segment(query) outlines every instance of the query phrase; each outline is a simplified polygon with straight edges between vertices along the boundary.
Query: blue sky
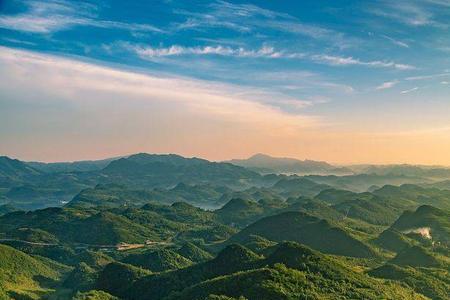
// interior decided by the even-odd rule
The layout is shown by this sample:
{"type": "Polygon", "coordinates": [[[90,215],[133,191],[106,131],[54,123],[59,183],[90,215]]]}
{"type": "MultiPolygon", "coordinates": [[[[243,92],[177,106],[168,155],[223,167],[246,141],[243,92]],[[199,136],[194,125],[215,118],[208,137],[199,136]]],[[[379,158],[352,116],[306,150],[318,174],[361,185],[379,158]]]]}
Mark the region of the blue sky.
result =
{"type": "Polygon", "coordinates": [[[0,105],[0,137],[7,142],[0,146],[0,152],[32,159],[50,160],[59,152],[55,159],[84,159],[135,151],[172,152],[218,159],[249,155],[253,152],[267,152],[278,155],[324,159],[345,163],[358,162],[391,162],[450,163],[444,160],[450,134],[450,0],[394,1],[71,1],[64,0],[36,1],[0,0],[1,78],[9,77],[3,84],[0,105]],[[156,79],[164,79],[166,93],[147,90],[144,98],[151,99],[152,107],[129,100],[134,94],[125,92],[136,85],[157,86],[156,79]],[[90,82],[102,79],[98,86],[71,85],[72,93],[54,90],[69,83],[71,71],[82,77],[91,76],[93,72],[83,73],[91,67],[102,68],[90,82]],[[77,144],[92,140],[110,144],[121,135],[131,136],[134,147],[122,145],[70,151],[77,144]],[[114,85],[117,74],[132,83],[119,91],[110,91],[109,100],[101,101],[109,82],[114,85]],[[198,147],[184,146],[178,133],[182,127],[185,135],[198,137],[198,147]],[[172,84],[184,95],[195,92],[197,97],[179,103],[173,99],[172,84]],[[79,132],[59,147],[48,149],[52,140],[63,141],[66,132],[79,132]],[[104,119],[102,131],[94,124],[86,129],[85,118],[104,119]],[[107,119],[112,114],[130,125],[127,131],[107,119]],[[229,148],[219,151],[206,144],[216,144],[218,140],[225,140],[229,148]],[[189,125],[178,128],[176,121],[184,118],[189,125]],[[412,147],[417,150],[409,156],[401,156],[412,147]],[[431,159],[429,146],[416,148],[424,143],[433,147],[431,159]],[[169,121],[177,110],[180,118],[169,121]],[[47,124],[53,120],[59,131],[47,124]],[[146,128],[146,132],[136,133],[137,128],[146,128]],[[106,103],[111,112],[101,110],[106,103]],[[47,74],[48,78],[39,78],[39,74],[47,74]],[[19,116],[28,116],[19,123],[19,116]],[[23,87],[19,91],[11,86],[23,87]],[[108,131],[120,132],[116,136],[108,131]]]}

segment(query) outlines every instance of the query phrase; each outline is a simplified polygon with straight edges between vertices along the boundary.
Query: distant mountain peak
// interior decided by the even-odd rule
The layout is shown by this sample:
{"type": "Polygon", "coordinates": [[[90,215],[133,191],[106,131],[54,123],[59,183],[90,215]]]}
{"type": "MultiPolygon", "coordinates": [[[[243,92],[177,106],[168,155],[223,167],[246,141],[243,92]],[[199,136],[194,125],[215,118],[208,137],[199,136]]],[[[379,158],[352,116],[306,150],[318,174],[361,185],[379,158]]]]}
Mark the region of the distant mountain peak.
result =
{"type": "Polygon", "coordinates": [[[248,158],[249,159],[257,159],[266,158],[270,159],[275,158],[275,157],[262,153],[257,153],[253,155],[248,158]]]}

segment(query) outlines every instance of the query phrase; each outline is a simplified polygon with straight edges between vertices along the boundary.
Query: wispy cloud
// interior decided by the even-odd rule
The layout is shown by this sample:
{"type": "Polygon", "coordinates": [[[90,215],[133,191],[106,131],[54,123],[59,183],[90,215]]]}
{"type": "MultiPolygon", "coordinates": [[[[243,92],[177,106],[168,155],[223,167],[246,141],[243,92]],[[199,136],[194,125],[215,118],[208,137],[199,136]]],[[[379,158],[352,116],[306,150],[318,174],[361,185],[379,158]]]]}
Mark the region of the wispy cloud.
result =
{"type": "Polygon", "coordinates": [[[386,35],[382,35],[380,36],[388,40],[394,44],[395,45],[405,48],[409,48],[409,45],[406,43],[402,41],[398,40],[386,35]]]}
{"type": "Polygon", "coordinates": [[[319,81],[315,83],[317,84],[317,86],[324,88],[331,88],[337,90],[339,90],[347,94],[350,94],[355,92],[355,88],[347,84],[340,84],[331,82],[319,81]]]}
{"type": "Polygon", "coordinates": [[[394,21],[402,23],[406,25],[418,27],[423,26],[432,26],[444,28],[448,28],[450,24],[442,22],[436,17],[436,13],[442,12],[443,7],[448,8],[449,6],[449,2],[444,0],[427,0],[421,1],[401,0],[395,1],[383,0],[385,1],[375,2],[378,4],[372,6],[369,10],[372,14],[390,19],[394,21]]]}
{"type": "Polygon", "coordinates": [[[244,32],[253,30],[255,27],[259,27],[261,19],[275,19],[279,18],[286,19],[295,19],[287,14],[280,13],[262,8],[251,4],[235,4],[224,1],[214,1],[206,7],[207,11],[203,12],[197,12],[181,9],[174,10],[174,13],[188,17],[185,22],[174,24],[176,28],[180,30],[187,29],[198,29],[202,27],[221,27],[244,32]]]}
{"type": "Polygon", "coordinates": [[[186,47],[175,45],[165,48],[156,48],[148,47],[130,46],[137,54],[143,58],[150,59],[169,56],[192,55],[212,55],[229,56],[242,57],[261,58],[259,57],[268,58],[275,58],[286,57],[286,54],[277,51],[272,47],[264,46],[256,50],[249,50],[241,47],[237,48],[233,48],[224,46],[215,46],[193,47],[186,47]]]}
{"type": "MultiPolygon", "coordinates": [[[[388,81],[383,83],[375,88],[375,90],[382,90],[391,88],[395,86],[400,83],[405,83],[413,81],[418,81],[431,80],[440,78],[445,77],[450,77],[450,72],[446,72],[444,73],[433,74],[427,75],[423,75],[407,77],[403,79],[399,80],[388,81]]],[[[420,89],[419,87],[414,87],[409,89],[401,91],[400,93],[402,94],[406,94],[420,89]]],[[[448,84],[448,81],[444,80],[445,81],[440,81],[441,84],[448,84]]]]}
{"type": "Polygon", "coordinates": [[[364,61],[351,57],[344,57],[328,55],[315,55],[311,57],[315,61],[330,65],[341,66],[358,65],[379,68],[394,68],[400,70],[408,70],[417,69],[414,66],[406,64],[402,64],[391,61],[364,61]]]}
{"type": "Polygon", "coordinates": [[[248,58],[295,59],[310,60],[314,62],[326,64],[333,66],[344,66],[353,65],[380,68],[392,68],[400,70],[412,70],[417,68],[413,66],[405,64],[396,63],[392,61],[364,61],[351,57],[343,57],[328,55],[324,55],[290,52],[286,50],[278,50],[270,46],[263,46],[257,49],[247,49],[242,47],[236,48],[221,45],[213,46],[206,46],[186,47],[177,45],[173,45],[169,47],[155,48],[136,45],[132,45],[128,43],[121,43],[121,46],[136,53],[143,59],[154,60],[163,57],[172,57],[188,55],[214,55],[235,57],[248,58]]]}
{"type": "Polygon", "coordinates": [[[438,78],[443,77],[448,77],[450,76],[450,72],[445,72],[443,73],[434,74],[424,75],[414,76],[405,78],[405,80],[409,81],[426,80],[438,78]]]}
{"type": "Polygon", "coordinates": [[[12,38],[9,38],[3,37],[2,40],[12,43],[17,44],[27,45],[31,46],[35,46],[36,44],[36,43],[28,41],[20,40],[12,38]]]}
{"type": "MultiPolygon", "coordinates": [[[[316,103],[316,99],[325,98],[317,92],[324,93],[329,92],[334,95],[339,94],[350,94],[355,92],[355,89],[351,85],[335,82],[327,77],[317,73],[306,71],[265,71],[259,70],[251,72],[246,70],[244,71],[238,71],[233,79],[246,77],[251,78],[252,81],[260,86],[270,87],[274,89],[280,89],[284,91],[309,91],[313,92],[313,95],[309,95],[307,99],[314,99],[313,102],[316,103]]],[[[227,72],[228,77],[231,72],[227,72]]],[[[330,97],[326,97],[328,102],[330,97]]]]}
{"type": "Polygon", "coordinates": [[[371,10],[373,14],[395,20],[402,23],[413,26],[419,26],[430,25],[432,22],[432,14],[426,10],[422,9],[421,7],[410,1],[384,1],[384,7],[379,6],[371,10]]]}
{"type": "Polygon", "coordinates": [[[395,80],[396,81],[391,81],[385,82],[375,88],[377,90],[382,90],[389,89],[393,87],[398,84],[399,81],[395,80]]]}
{"type": "Polygon", "coordinates": [[[428,3],[437,5],[446,7],[450,7],[450,1],[448,0],[423,0],[428,3]]]}
{"type": "Polygon", "coordinates": [[[400,93],[403,94],[405,94],[413,92],[419,90],[419,87],[415,87],[413,88],[401,91],[400,93]]]}
{"type": "Polygon", "coordinates": [[[140,32],[162,32],[162,30],[151,25],[145,24],[127,23],[108,20],[97,19],[97,7],[91,4],[79,1],[51,0],[47,1],[25,1],[24,3],[27,7],[27,11],[14,15],[4,15],[0,16],[0,28],[4,28],[12,30],[36,33],[43,34],[47,34],[68,29],[75,26],[89,26],[101,28],[106,28],[117,29],[140,32]]]}
{"type": "Polygon", "coordinates": [[[173,24],[174,30],[198,30],[202,31],[206,28],[224,28],[244,33],[261,31],[262,30],[280,32],[304,36],[317,40],[321,40],[329,42],[330,44],[339,48],[348,48],[356,42],[356,38],[351,38],[340,32],[314,24],[306,23],[286,13],[282,13],[262,8],[258,6],[250,4],[241,4],[231,3],[224,1],[214,1],[206,7],[206,11],[202,12],[183,10],[178,9],[173,12],[188,18],[184,22],[173,24]]]}

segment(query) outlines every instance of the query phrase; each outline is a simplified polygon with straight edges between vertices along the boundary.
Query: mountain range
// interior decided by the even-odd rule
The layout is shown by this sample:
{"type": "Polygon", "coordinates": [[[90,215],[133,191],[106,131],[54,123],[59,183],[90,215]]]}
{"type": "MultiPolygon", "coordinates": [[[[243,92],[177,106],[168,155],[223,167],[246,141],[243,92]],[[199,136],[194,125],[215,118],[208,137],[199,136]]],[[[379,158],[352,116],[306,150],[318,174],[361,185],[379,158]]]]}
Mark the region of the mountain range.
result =
{"type": "Polygon", "coordinates": [[[187,158],[173,154],[161,155],[141,153],[109,160],[52,164],[30,163],[4,157],[0,158],[0,254],[3,258],[0,263],[0,299],[203,299],[214,300],[247,299],[252,300],[297,299],[304,297],[311,299],[448,299],[450,294],[450,189],[445,168],[406,166],[377,166],[349,169],[340,169],[344,175],[338,175],[335,167],[326,163],[273,158],[259,155],[250,159],[253,166],[239,166],[229,162],[212,162],[198,158],[187,158]]]}
{"type": "Polygon", "coordinates": [[[274,190],[281,191],[284,197],[301,193],[305,196],[313,196],[326,188],[342,189],[357,192],[373,191],[387,184],[401,185],[407,183],[418,184],[424,187],[448,188],[449,169],[412,166],[400,166],[361,167],[354,169],[333,166],[325,162],[303,161],[287,158],[274,158],[260,153],[247,160],[234,160],[227,162],[212,162],[197,158],[187,158],[173,154],[162,155],[141,153],[128,156],[95,161],[87,161],[64,163],[47,163],[25,162],[3,156],[0,160],[0,205],[8,204],[18,209],[33,209],[51,206],[60,206],[68,202],[81,191],[98,185],[119,184],[135,190],[143,190],[156,199],[165,199],[166,203],[182,200],[212,208],[222,205],[239,193],[245,197],[253,197],[259,193],[272,193],[273,189],[262,191],[253,190],[257,188],[270,188],[278,182],[274,190]],[[379,167],[384,172],[372,172],[379,167]],[[223,188],[228,189],[225,194],[223,188]],[[340,176],[328,174],[341,174],[340,176]]]}

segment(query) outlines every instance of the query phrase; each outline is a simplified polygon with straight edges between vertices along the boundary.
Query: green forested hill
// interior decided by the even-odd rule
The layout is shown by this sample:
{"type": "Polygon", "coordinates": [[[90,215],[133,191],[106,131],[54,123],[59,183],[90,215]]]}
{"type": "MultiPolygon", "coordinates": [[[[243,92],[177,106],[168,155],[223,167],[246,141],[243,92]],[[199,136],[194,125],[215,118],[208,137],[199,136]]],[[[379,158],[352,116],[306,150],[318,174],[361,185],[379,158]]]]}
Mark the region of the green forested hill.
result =
{"type": "Polygon", "coordinates": [[[270,213],[275,211],[283,206],[282,202],[278,201],[273,206],[268,203],[262,203],[256,202],[252,200],[247,200],[239,198],[232,199],[221,208],[215,211],[215,213],[219,218],[223,222],[227,224],[234,224],[240,226],[246,225],[270,213]]]}
{"type": "Polygon", "coordinates": [[[129,264],[149,270],[154,272],[158,272],[170,270],[174,270],[184,268],[193,264],[191,260],[169,249],[159,249],[161,250],[147,251],[128,255],[122,262],[129,264]]]}
{"type": "Polygon", "coordinates": [[[242,186],[246,182],[250,183],[262,179],[259,174],[244,168],[227,163],[217,163],[197,158],[185,158],[174,154],[164,155],[157,155],[141,153],[133,155],[113,161],[100,172],[108,177],[108,181],[125,184],[136,187],[170,186],[183,182],[189,184],[214,183],[226,186],[242,186]]]}
{"type": "Polygon", "coordinates": [[[201,207],[216,208],[223,204],[223,195],[232,191],[226,187],[220,187],[209,184],[197,185],[188,185],[183,183],[179,183],[174,188],[130,189],[123,185],[115,184],[100,184],[92,188],[85,189],[75,196],[65,207],[82,207],[86,208],[99,206],[108,207],[121,207],[126,206],[139,207],[150,202],[164,204],[171,204],[177,202],[186,202],[201,207]]]}
{"type": "Polygon", "coordinates": [[[412,245],[413,241],[405,235],[398,231],[394,229],[389,228],[381,233],[374,241],[377,245],[383,248],[394,252],[398,252],[412,245]]]}
{"type": "Polygon", "coordinates": [[[418,205],[429,205],[442,209],[450,210],[449,197],[450,199],[450,190],[442,190],[435,188],[425,188],[418,185],[409,184],[405,184],[400,186],[387,185],[373,192],[375,195],[380,196],[387,199],[392,199],[393,202],[402,203],[412,202],[418,205]]]}
{"type": "Polygon", "coordinates": [[[390,263],[402,266],[422,267],[426,267],[430,268],[433,267],[438,268],[443,266],[435,256],[431,252],[424,248],[419,246],[412,246],[401,250],[390,262],[390,263]]]}
{"type": "Polygon", "coordinates": [[[208,262],[180,270],[166,273],[148,275],[129,282],[129,288],[118,291],[108,290],[126,299],[205,299],[211,294],[237,298],[243,296],[248,299],[295,299],[302,296],[307,296],[314,299],[339,295],[343,299],[377,299],[381,298],[392,299],[425,299],[410,289],[391,283],[386,285],[379,281],[361,273],[357,273],[344,265],[338,260],[319,253],[295,243],[284,243],[279,245],[273,253],[266,257],[260,257],[248,250],[238,245],[232,245],[224,249],[216,258],[208,262]]]}
{"type": "Polygon", "coordinates": [[[359,257],[370,257],[374,256],[374,252],[368,246],[352,237],[344,230],[334,226],[325,220],[322,220],[302,212],[288,212],[264,218],[248,226],[231,238],[228,242],[244,242],[252,235],[257,235],[275,241],[282,241],[286,240],[295,241],[309,246],[322,252],[359,257]]]}
{"type": "Polygon", "coordinates": [[[406,233],[420,235],[427,239],[430,239],[434,241],[448,245],[450,244],[450,211],[442,210],[432,206],[424,205],[413,211],[405,211],[395,223],[391,226],[392,228],[406,233]]]}
{"type": "Polygon", "coordinates": [[[218,222],[216,216],[211,212],[200,209],[185,203],[175,203],[170,206],[148,204],[140,208],[114,208],[110,209],[98,208],[50,208],[28,212],[15,212],[0,217],[0,227],[7,238],[25,240],[29,242],[39,242],[74,245],[78,244],[114,246],[119,243],[144,243],[148,241],[159,243],[168,242],[172,239],[177,238],[196,239],[206,241],[222,240],[228,238],[235,230],[218,222]]]}
{"type": "Polygon", "coordinates": [[[203,262],[212,259],[213,257],[210,253],[202,249],[190,242],[187,242],[182,245],[180,249],[177,250],[177,253],[193,262],[203,262]]]}
{"type": "Polygon", "coordinates": [[[417,292],[422,294],[432,299],[441,300],[449,299],[450,295],[450,287],[449,274],[448,270],[421,269],[417,269],[410,267],[402,267],[391,264],[387,264],[372,270],[369,272],[370,276],[391,280],[405,283],[417,292]]]}
{"type": "Polygon", "coordinates": [[[38,257],[33,257],[26,254],[11,247],[0,244],[0,285],[3,289],[5,294],[12,299],[19,299],[20,297],[34,299],[38,299],[40,295],[55,287],[55,283],[62,278],[63,274],[68,272],[69,268],[38,257]]]}
{"type": "Polygon", "coordinates": [[[8,186],[8,184],[19,184],[32,177],[40,174],[40,171],[39,171],[16,159],[12,159],[8,157],[4,156],[0,156],[0,187],[8,186]]]}

